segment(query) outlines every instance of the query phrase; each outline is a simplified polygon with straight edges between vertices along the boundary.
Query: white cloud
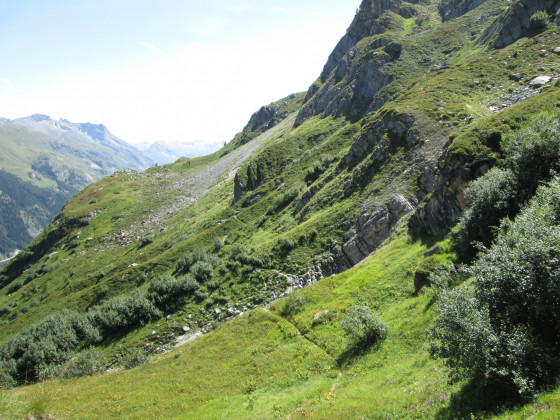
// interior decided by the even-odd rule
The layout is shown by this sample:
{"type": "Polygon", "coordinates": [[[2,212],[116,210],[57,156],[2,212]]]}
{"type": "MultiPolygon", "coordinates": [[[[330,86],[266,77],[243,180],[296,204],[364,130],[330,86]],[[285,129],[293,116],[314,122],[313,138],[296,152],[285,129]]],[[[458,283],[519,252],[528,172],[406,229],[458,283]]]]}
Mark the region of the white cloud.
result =
{"type": "Polygon", "coordinates": [[[157,48],[157,47],[150,43],[144,42],[140,42],[141,45],[151,51],[159,54],[163,54],[162,51],[157,48]]]}
{"type": "MultiPolygon", "coordinates": [[[[11,118],[40,113],[77,122],[103,123],[116,135],[131,143],[161,139],[172,141],[187,141],[202,140],[209,143],[228,141],[245,125],[252,113],[264,105],[296,91],[306,90],[320,73],[329,53],[343,33],[332,34],[332,21],[327,19],[313,25],[265,34],[261,33],[246,42],[232,41],[228,44],[212,45],[192,41],[160,54],[151,54],[132,65],[72,76],[65,75],[47,86],[19,86],[17,91],[7,80],[1,79],[0,116],[11,118]],[[322,34],[311,39],[309,33],[322,34]]],[[[149,51],[162,52],[155,45],[145,41],[140,44],[149,51]]]]}
{"type": "Polygon", "coordinates": [[[8,79],[4,78],[0,78],[1,88],[9,92],[16,92],[17,90],[16,88],[8,79]]]}

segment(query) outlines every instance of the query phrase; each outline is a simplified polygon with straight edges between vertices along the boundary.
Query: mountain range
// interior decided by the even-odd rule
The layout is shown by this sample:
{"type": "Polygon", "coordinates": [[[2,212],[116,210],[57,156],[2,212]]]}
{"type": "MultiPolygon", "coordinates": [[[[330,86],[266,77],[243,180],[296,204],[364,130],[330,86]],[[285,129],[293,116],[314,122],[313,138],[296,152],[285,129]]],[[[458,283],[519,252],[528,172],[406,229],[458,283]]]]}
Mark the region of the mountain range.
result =
{"type": "Polygon", "coordinates": [[[105,418],[115,416],[134,418],[555,418],[560,415],[558,281],[560,270],[560,117],[559,0],[362,0],[352,22],[310,88],[265,105],[253,114],[243,131],[212,154],[137,171],[117,171],[90,184],[66,203],[51,224],[0,272],[0,408],[10,417],[105,418]]]}
{"type": "Polygon", "coordinates": [[[76,124],[63,119],[54,120],[47,116],[39,114],[13,120],[3,119],[0,123],[0,140],[3,148],[0,154],[2,184],[2,218],[0,222],[0,259],[6,258],[30,242],[50,222],[63,206],[66,200],[94,181],[117,170],[127,168],[142,170],[152,165],[153,161],[144,155],[139,150],[113,135],[105,126],[88,123],[76,124]]]}

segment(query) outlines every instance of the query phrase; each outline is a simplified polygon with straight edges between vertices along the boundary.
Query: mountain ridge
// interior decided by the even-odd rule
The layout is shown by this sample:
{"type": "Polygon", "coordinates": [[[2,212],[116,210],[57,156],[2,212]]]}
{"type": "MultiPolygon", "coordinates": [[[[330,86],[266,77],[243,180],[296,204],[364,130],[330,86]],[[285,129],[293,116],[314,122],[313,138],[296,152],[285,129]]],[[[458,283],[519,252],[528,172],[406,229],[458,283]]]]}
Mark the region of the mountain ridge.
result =
{"type": "MultiPolygon", "coordinates": [[[[296,94],[260,108],[235,138],[214,154],[142,171],[119,171],[94,183],[68,202],[53,224],[0,274],[0,358],[12,384],[67,375],[80,357],[93,358],[92,346],[109,359],[95,366],[93,372],[120,364],[123,370],[87,378],[43,381],[42,388],[69,396],[57,399],[52,410],[66,417],[78,411],[86,417],[143,416],[302,418],[457,418],[505,416],[521,418],[527,413],[554,416],[560,409],[557,387],[527,405],[483,380],[466,376],[449,384],[447,361],[433,358],[429,333],[441,311],[441,293],[466,293],[477,284],[461,273],[456,231],[463,228],[459,218],[469,206],[466,191],[471,182],[507,160],[505,147],[512,135],[524,135],[538,114],[558,115],[560,69],[556,49],[560,41],[556,28],[528,31],[502,48],[479,41],[487,29],[513,20],[509,12],[524,1],[508,5],[501,1],[363,1],[347,34],[355,37],[337,46],[321,77],[304,94],[296,94]],[[80,336],[46,362],[33,353],[33,330],[42,331],[54,319],[80,336]],[[126,371],[142,357],[154,356],[147,364],[126,371]],[[548,75],[538,87],[534,79],[548,75]]],[[[32,397],[28,389],[22,387],[5,395],[25,401],[32,397]]],[[[484,233],[497,231],[498,226],[485,226],[484,233]]]]}

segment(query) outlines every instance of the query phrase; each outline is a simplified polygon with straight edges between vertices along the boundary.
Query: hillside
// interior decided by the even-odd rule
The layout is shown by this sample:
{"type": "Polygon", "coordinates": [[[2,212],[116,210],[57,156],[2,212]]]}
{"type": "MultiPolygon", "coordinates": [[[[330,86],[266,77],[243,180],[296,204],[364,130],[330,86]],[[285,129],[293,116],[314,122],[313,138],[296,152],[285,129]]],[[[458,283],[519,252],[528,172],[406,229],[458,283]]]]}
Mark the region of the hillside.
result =
{"type": "Polygon", "coordinates": [[[51,414],[59,418],[156,417],[209,418],[391,418],[556,417],[559,411],[557,289],[560,206],[559,63],[557,22],[558,1],[449,0],[445,1],[363,0],[346,34],[334,49],[321,74],[307,92],[291,95],[259,109],[236,137],[215,154],[140,171],[122,170],[97,181],[69,200],[51,224],[0,273],[0,385],[0,407],[13,418],[51,414]]]}
{"type": "Polygon", "coordinates": [[[24,247],[51,222],[55,215],[60,211],[66,200],[94,181],[119,169],[130,168],[142,171],[154,163],[138,150],[113,135],[102,125],[72,123],[66,120],[55,121],[45,115],[34,115],[11,121],[4,118],[0,123],[0,138],[2,145],[0,156],[2,179],[2,203],[0,225],[0,259],[4,259],[16,250],[24,247]]]}

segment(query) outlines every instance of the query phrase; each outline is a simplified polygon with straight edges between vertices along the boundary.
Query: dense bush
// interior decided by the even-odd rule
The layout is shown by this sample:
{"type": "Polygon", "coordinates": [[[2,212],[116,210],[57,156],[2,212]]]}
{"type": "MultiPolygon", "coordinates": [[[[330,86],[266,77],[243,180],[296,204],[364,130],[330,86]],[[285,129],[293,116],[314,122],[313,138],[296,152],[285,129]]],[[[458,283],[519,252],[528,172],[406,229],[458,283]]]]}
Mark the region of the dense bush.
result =
{"type": "Polygon", "coordinates": [[[238,262],[242,264],[251,266],[257,268],[262,268],[268,266],[269,262],[269,256],[256,256],[253,251],[249,251],[244,247],[238,244],[234,244],[230,250],[228,257],[229,261],[238,262]]]}
{"type": "Polygon", "coordinates": [[[386,337],[388,331],[388,327],[371,308],[365,305],[361,305],[350,309],[349,308],[348,314],[341,319],[340,324],[341,328],[349,335],[351,339],[359,344],[372,344],[386,337]]]}
{"type": "Polygon", "coordinates": [[[460,378],[466,375],[474,378],[491,380],[517,392],[523,396],[532,395],[540,386],[554,381],[560,365],[560,290],[557,285],[560,278],[560,181],[554,179],[549,186],[541,187],[530,204],[512,221],[505,219],[497,236],[491,247],[482,251],[470,269],[470,274],[476,278],[471,289],[455,289],[441,294],[437,309],[437,319],[431,333],[432,355],[445,358],[455,377],[460,378]]]}
{"type": "Polygon", "coordinates": [[[188,252],[178,261],[175,272],[177,274],[185,274],[191,271],[193,266],[199,262],[209,263],[212,267],[212,269],[218,266],[220,262],[219,258],[216,255],[208,253],[204,248],[196,248],[192,251],[188,252]]]}
{"type": "Polygon", "coordinates": [[[183,303],[185,297],[191,295],[199,288],[199,284],[191,275],[187,274],[176,278],[169,276],[164,276],[154,279],[148,288],[147,298],[159,308],[168,310],[183,303]]]}
{"type": "Polygon", "coordinates": [[[553,115],[541,114],[534,118],[531,125],[507,137],[503,143],[504,156],[504,168],[494,168],[468,186],[466,193],[467,208],[460,222],[460,228],[457,238],[458,252],[463,259],[470,260],[476,253],[476,241],[488,247],[496,234],[501,219],[515,216],[526,202],[534,195],[537,188],[542,182],[549,181],[554,173],[560,172],[560,130],[559,113],[553,115]]]}
{"type": "Polygon", "coordinates": [[[543,10],[544,11],[538,11],[531,16],[530,19],[531,28],[539,30],[548,29],[551,25],[549,21],[549,16],[547,12],[543,10]]]}
{"type": "Polygon", "coordinates": [[[503,217],[513,215],[517,211],[518,203],[516,199],[516,185],[512,171],[508,169],[493,168],[488,173],[469,184],[465,193],[467,208],[460,221],[460,229],[457,240],[462,254],[466,259],[473,251],[472,245],[475,240],[485,245],[489,245],[494,236],[494,228],[498,226],[500,221],[503,217]]]}
{"type": "Polygon", "coordinates": [[[136,325],[143,324],[152,318],[161,316],[161,313],[147,297],[139,291],[135,291],[131,295],[125,296],[117,296],[90,310],[87,314],[92,323],[105,331],[115,331],[119,329],[136,325]]]}
{"type": "Polygon", "coordinates": [[[319,161],[315,162],[307,171],[307,174],[305,178],[308,183],[310,183],[317,179],[320,175],[326,171],[330,165],[335,159],[329,154],[322,154],[319,161]]]}
{"type": "Polygon", "coordinates": [[[130,369],[145,363],[149,360],[151,356],[149,351],[145,349],[133,348],[123,355],[118,356],[118,365],[126,369],[130,369]]]}
{"type": "Polygon", "coordinates": [[[292,294],[284,299],[284,303],[280,310],[280,314],[283,316],[291,316],[296,314],[302,311],[307,301],[304,295],[298,294],[292,294]]]}
{"type": "Polygon", "coordinates": [[[106,367],[107,363],[107,359],[104,353],[100,350],[94,347],[91,347],[79,353],[71,359],[64,365],[61,373],[64,378],[72,378],[89,375],[93,375],[102,372],[106,367]]]}
{"type": "Polygon", "coordinates": [[[41,378],[41,372],[51,366],[60,365],[69,360],[80,341],[84,339],[93,342],[97,341],[101,338],[99,332],[87,318],[74,311],[66,310],[54,315],[50,316],[25,330],[3,343],[0,349],[0,366],[3,373],[1,379],[4,385],[33,381],[41,378]]]}
{"type": "Polygon", "coordinates": [[[191,267],[190,271],[191,273],[197,281],[202,283],[210,280],[213,276],[213,271],[214,267],[210,262],[204,261],[198,261],[191,267]]]}

